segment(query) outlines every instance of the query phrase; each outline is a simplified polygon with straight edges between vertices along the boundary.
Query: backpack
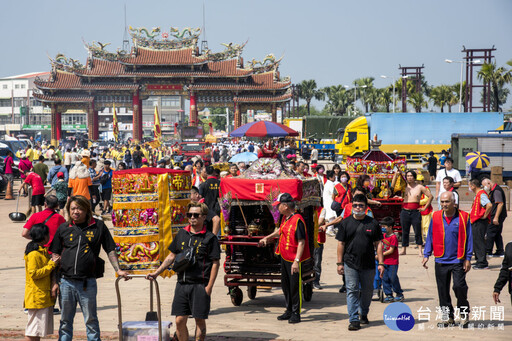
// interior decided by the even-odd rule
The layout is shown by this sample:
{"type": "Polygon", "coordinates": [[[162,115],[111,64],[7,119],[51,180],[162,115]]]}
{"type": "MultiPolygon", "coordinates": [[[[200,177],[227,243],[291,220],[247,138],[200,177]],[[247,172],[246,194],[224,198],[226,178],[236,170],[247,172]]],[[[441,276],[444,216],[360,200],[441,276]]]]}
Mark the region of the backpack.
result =
{"type": "Polygon", "coordinates": [[[99,180],[101,185],[105,185],[109,180],[111,176],[111,172],[113,172],[111,171],[107,173],[105,173],[101,176],[99,180]]]}

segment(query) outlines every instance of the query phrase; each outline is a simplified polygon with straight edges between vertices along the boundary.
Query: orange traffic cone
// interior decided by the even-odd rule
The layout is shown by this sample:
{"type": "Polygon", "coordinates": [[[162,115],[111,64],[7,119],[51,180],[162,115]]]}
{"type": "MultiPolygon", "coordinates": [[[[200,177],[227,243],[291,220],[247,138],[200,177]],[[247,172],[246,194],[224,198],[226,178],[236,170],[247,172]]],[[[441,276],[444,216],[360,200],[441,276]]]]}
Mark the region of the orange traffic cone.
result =
{"type": "Polygon", "coordinates": [[[5,195],[4,200],[14,200],[13,193],[13,188],[12,183],[11,181],[7,181],[7,186],[5,195]]]}

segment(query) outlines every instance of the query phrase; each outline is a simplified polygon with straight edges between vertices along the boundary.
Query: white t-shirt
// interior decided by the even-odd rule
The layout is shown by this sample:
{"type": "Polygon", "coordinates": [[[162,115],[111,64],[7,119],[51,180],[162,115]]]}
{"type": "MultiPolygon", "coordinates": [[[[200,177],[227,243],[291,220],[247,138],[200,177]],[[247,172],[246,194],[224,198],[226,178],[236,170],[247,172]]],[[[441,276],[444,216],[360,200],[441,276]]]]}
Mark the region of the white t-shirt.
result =
{"type": "Polygon", "coordinates": [[[462,181],[459,171],[456,169],[452,168],[451,170],[441,169],[438,172],[436,178],[436,182],[439,182],[440,184],[439,196],[444,192],[446,191],[443,186],[443,179],[448,176],[453,178],[453,179],[455,183],[460,182],[462,181]]]}
{"type": "Polygon", "coordinates": [[[323,203],[325,214],[326,221],[330,221],[331,219],[336,217],[336,213],[331,209],[331,206],[333,201],[332,197],[334,189],[335,184],[333,181],[327,180],[327,181],[324,186],[323,195],[323,203]]]}

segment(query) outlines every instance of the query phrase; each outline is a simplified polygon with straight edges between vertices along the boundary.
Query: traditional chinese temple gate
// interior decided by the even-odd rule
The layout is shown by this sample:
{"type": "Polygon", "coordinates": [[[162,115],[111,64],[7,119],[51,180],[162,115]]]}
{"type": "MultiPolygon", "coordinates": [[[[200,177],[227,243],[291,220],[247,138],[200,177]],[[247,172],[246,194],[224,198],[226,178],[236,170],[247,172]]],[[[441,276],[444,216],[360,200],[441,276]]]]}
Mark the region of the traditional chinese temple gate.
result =
{"type": "Polygon", "coordinates": [[[87,122],[89,138],[96,141],[99,137],[98,111],[114,106],[131,108],[133,112],[133,137],[136,142],[142,140],[142,100],[152,96],[180,95],[190,99],[190,110],[189,125],[198,125],[198,109],[205,107],[231,107],[235,114],[235,129],[242,124],[242,113],[248,110],[266,110],[272,113],[272,120],[276,122],[276,115],[278,107],[284,112],[292,96],[290,78],[281,78],[278,69],[281,59],[277,60],[271,53],[261,61],[253,60],[245,64],[241,55],[245,44],[224,44],[225,51],[214,53],[207,49],[200,52],[197,44],[201,29],[186,28],[181,31],[171,27],[170,32],[161,32],[160,27],[149,31],[144,28],[130,28],[133,44],[131,51],[110,52],[105,49],[108,44],[97,43],[87,44],[88,56],[85,66],[76,60],[60,54],[51,60],[52,70],[49,79],[36,79],[35,84],[39,91],[33,95],[51,107],[52,119],[51,136],[52,144],[56,144],[61,137],[61,115],[69,109],[78,109],[87,112],[87,122]]]}

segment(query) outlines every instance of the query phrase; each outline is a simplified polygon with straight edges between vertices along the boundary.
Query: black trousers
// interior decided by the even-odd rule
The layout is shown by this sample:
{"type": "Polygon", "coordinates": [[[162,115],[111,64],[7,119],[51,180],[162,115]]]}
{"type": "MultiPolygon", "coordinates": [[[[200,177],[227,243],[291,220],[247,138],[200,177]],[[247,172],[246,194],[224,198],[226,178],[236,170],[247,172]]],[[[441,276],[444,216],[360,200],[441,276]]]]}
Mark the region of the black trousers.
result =
{"type": "Polygon", "coordinates": [[[469,315],[470,309],[467,297],[468,287],[466,281],[466,274],[464,271],[462,263],[452,264],[443,264],[435,262],[435,271],[437,286],[440,307],[448,307],[449,311],[449,317],[454,318],[454,309],[451,302],[450,289],[451,279],[453,276],[453,288],[457,301],[457,306],[460,310],[462,319],[465,311],[469,315]]]}
{"type": "Polygon", "coordinates": [[[315,272],[315,283],[319,284],[322,270],[322,264],[323,256],[324,244],[319,243],[318,245],[319,247],[314,249],[314,266],[313,268],[315,272]]]}
{"type": "Polygon", "coordinates": [[[91,200],[90,198],[92,212],[94,213],[97,205],[101,200],[99,189],[100,188],[96,185],[92,185],[91,188],[91,200]],[[96,199],[93,198],[95,195],[96,199]]]}
{"type": "Polygon", "coordinates": [[[473,248],[475,256],[476,262],[476,267],[487,267],[488,263],[486,255],[486,245],[485,236],[488,224],[488,219],[480,219],[471,224],[472,228],[473,242],[473,248]]]}
{"type": "MultiPolygon", "coordinates": [[[[301,289],[302,281],[300,276],[300,272],[292,275],[291,270],[292,262],[289,262],[281,258],[281,285],[285,298],[286,306],[286,310],[298,315],[300,315],[301,299],[301,289]]],[[[299,263],[299,270],[301,266],[299,263]]]]}
{"type": "Polygon", "coordinates": [[[410,210],[402,209],[400,213],[400,222],[402,229],[402,247],[409,247],[409,237],[411,224],[413,226],[413,230],[415,235],[415,241],[417,245],[421,246],[423,245],[423,241],[421,229],[421,213],[417,210],[410,210]]]}
{"type": "Polygon", "coordinates": [[[499,225],[495,225],[491,222],[488,226],[487,229],[486,250],[488,254],[492,254],[492,250],[495,243],[496,245],[496,254],[504,254],[504,248],[502,235],[503,225],[503,221],[499,225]]]}

